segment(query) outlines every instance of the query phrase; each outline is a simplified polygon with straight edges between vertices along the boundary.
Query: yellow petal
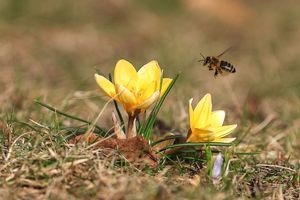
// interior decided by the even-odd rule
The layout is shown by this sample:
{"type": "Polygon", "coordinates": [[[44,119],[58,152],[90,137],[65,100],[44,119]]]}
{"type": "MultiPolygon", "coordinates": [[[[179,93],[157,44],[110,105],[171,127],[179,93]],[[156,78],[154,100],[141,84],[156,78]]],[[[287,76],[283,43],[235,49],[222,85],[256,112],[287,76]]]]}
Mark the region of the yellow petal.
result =
{"type": "Polygon", "coordinates": [[[194,126],[194,112],[192,107],[192,103],[193,99],[192,97],[189,101],[189,113],[190,127],[193,132],[194,126]]]}
{"type": "Polygon", "coordinates": [[[214,142],[218,142],[229,143],[233,142],[236,138],[218,138],[213,141],[214,142]]]}
{"type": "Polygon", "coordinates": [[[159,85],[159,81],[151,81],[153,82],[149,82],[147,87],[143,88],[138,91],[136,96],[141,100],[139,101],[144,101],[152,96],[154,92],[155,93],[158,89],[156,88],[160,88],[157,86],[159,85]]]}
{"type": "Polygon", "coordinates": [[[111,97],[114,97],[116,95],[115,86],[108,80],[104,77],[100,75],[96,74],[95,73],[95,78],[97,83],[105,94],[111,97]]]}
{"type": "Polygon", "coordinates": [[[154,103],[159,97],[159,91],[157,91],[153,93],[151,97],[146,100],[140,105],[135,108],[140,109],[144,110],[146,109],[154,103]]]}
{"type": "Polygon", "coordinates": [[[137,103],[136,99],[133,93],[128,90],[128,89],[121,85],[116,84],[118,85],[116,85],[116,90],[118,97],[119,100],[122,104],[123,102],[124,107],[130,108],[131,107],[136,105],[137,103]]]}
{"type": "Polygon", "coordinates": [[[164,94],[167,89],[172,81],[172,79],[168,78],[163,78],[163,82],[162,83],[160,97],[164,94]]]}
{"type": "Polygon", "coordinates": [[[150,82],[154,80],[160,80],[161,78],[161,70],[157,62],[158,61],[152,61],[148,63],[141,67],[137,73],[138,75],[139,81],[141,81],[141,85],[145,81],[149,80],[150,82]]]}
{"type": "Polygon", "coordinates": [[[215,133],[209,130],[195,128],[193,132],[196,136],[197,134],[197,136],[202,138],[202,141],[206,141],[206,142],[214,140],[216,137],[215,138],[215,133]]]}
{"type": "Polygon", "coordinates": [[[212,112],[212,114],[210,116],[209,122],[211,126],[222,126],[225,118],[225,112],[223,110],[220,110],[212,112]]]}
{"type": "Polygon", "coordinates": [[[214,132],[214,136],[217,138],[221,138],[226,136],[230,134],[237,126],[236,124],[234,125],[229,125],[218,127],[211,127],[207,129],[211,131],[214,132]]]}
{"type": "Polygon", "coordinates": [[[198,129],[194,131],[193,131],[187,140],[187,142],[204,142],[211,141],[215,139],[215,137],[214,137],[212,132],[207,130],[198,129]]]}
{"type": "Polygon", "coordinates": [[[194,111],[194,113],[195,127],[199,128],[203,128],[207,126],[208,124],[209,126],[208,121],[210,117],[212,108],[211,100],[211,96],[210,94],[206,94],[200,101],[197,105],[194,111]]]}
{"type": "Polygon", "coordinates": [[[136,70],[133,65],[129,62],[125,60],[122,59],[117,62],[114,72],[114,80],[115,84],[122,85],[128,89],[132,91],[134,91],[136,86],[136,83],[138,78],[136,70]]]}
{"type": "Polygon", "coordinates": [[[137,72],[138,76],[137,93],[144,96],[144,98],[149,98],[153,93],[159,89],[160,85],[161,74],[161,70],[157,62],[156,61],[152,61],[146,64],[137,72]],[[145,94],[145,91],[147,91],[147,94],[145,94]]]}

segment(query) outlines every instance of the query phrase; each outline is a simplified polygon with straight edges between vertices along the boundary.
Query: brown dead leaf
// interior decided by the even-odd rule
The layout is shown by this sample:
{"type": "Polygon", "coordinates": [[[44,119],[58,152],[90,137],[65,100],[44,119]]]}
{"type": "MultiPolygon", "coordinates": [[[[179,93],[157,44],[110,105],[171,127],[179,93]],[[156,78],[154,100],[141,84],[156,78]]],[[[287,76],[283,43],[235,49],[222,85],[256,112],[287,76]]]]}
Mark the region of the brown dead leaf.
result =
{"type": "Polygon", "coordinates": [[[112,112],[112,118],[114,125],[114,133],[116,134],[117,138],[121,139],[125,139],[126,137],[126,136],[121,127],[116,117],[114,112],[112,112]]]}
{"type": "Polygon", "coordinates": [[[90,143],[89,144],[94,142],[98,140],[99,138],[100,137],[93,133],[91,134],[89,134],[89,136],[85,138],[82,137],[86,136],[84,134],[76,136],[73,138],[69,140],[69,144],[76,144],[84,140],[84,142],[90,143]]]}
{"type": "Polygon", "coordinates": [[[111,138],[104,140],[100,143],[96,145],[96,147],[101,148],[106,148],[118,150],[129,162],[137,164],[147,164],[152,167],[156,167],[158,163],[159,158],[152,149],[149,144],[147,140],[146,140],[141,136],[137,136],[131,138],[125,139],[121,139],[111,138]]]}
{"type": "MultiPolygon", "coordinates": [[[[95,134],[94,133],[89,135],[89,137],[84,139],[85,142],[90,143],[94,143],[96,144],[92,147],[95,149],[101,148],[102,149],[109,149],[116,150],[122,155],[131,163],[135,165],[142,166],[148,165],[152,167],[156,167],[158,163],[159,157],[158,157],[150,146],[147,140],[145,140],[142,136],[138,136],[130,138],[124,139],[114,138],[110,138],[104,139],[99,137],[95,134]]],[[[82,141],[84,135],[79,135],[69,141],[69,143],[74,144],[78,143],[78,142],[82,141]]],[[[110,155],[111,150],[110,152],[107,152],[107,155],[110,155]]]]}

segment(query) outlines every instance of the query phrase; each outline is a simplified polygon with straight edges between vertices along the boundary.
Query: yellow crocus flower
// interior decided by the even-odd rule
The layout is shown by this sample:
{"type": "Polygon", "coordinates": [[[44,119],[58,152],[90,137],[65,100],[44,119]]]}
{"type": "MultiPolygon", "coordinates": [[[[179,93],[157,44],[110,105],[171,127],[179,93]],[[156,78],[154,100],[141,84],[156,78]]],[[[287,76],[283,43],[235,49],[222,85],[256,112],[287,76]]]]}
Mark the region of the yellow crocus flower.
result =
{"type": "Polygon", "coordinates": [[[200,101],[197,105],[193,111],[192,104],[193,99],[190,99],[189,104],[190,131],[188,135],[187,142],[221,142],[228,143],[232,142],[237,138],[223,138],[231,133],[237,126],[236,124],[223,126],[223,124],[225,117],[225,112],[222,110],[214,111],[212,112],[211,94],[206,94],[200,101]]]}
{"type": "Polygon", "coordinates": [[[172,79],[168,78],[163,78],[161,83],[161,78],[162,72],[157,62],[158,61],[152,61],[146,64],[141,68],[137,71],[131,63],[123,59],[118,61],[115,67],[114,74],[114,81],[113,83],[101,75],[95,74],[95,78],[102,91],[108,96],[115,99],[118,102],[122,104],[127,113],[131,116],[135,116],[138,114],[143,112],[155,102],[163,95],[170,83],[171,83],[172,79]]]}

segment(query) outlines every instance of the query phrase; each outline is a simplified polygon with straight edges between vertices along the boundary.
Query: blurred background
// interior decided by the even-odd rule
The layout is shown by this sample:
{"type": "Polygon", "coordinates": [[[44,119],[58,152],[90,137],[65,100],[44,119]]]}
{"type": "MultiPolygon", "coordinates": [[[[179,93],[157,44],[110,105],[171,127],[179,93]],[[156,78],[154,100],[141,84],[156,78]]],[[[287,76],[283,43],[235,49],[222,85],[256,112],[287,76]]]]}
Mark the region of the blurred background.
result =
{"type": "MultiPolygon", "coordinates": [[[[157,60],[164,71],[166,77],[173,77],[177,72],[181,72],[181,76],[166,102],[169,106],[163,107],[160,117],[170,124],[178,122],[179,129],[187,125],[186,116],[188,98],[194,97],[197,101],[207,92],[212,93],[214,109],[225,109],[228,115],[226,123],[239,123],[241,129],[247,129],[255,123],[259,124],[267,119],[280,119],[280,123],[274,125],[274,130],[279,131],[297,125],[293,131],[299,132],[300,103],[299,99],[300,91],[300,13],[295,1],[290,0],[286,1],[232,0],[215,1],[205,0],[111,0],[106,1],[90,0],[50,0],[46,1],[34,0],[8,0],[0,2],[0,72],[0,100],[2,115],[12,108],[16,111],[24,110],[27,116],[34,118],[32,110],[35,106],[32,102],[33,98],[42,97],[44,101],[75,114],[92,119],[105,101],[101,100],[99,90],[94,80],[95,68],[107,75],[113,71],[116,62],[122,58],[129,60],[137,68],[153,59],[157,60]],[[221,58],[235,65],[237,72],[225,77],[214,78],[213,73],[196,60],[201,58],[200,53],[207,55],[217,55],[232,45],[232,49],[221,58]]],[[[106,121],[110,122],[110,115],[106,121]]]]}

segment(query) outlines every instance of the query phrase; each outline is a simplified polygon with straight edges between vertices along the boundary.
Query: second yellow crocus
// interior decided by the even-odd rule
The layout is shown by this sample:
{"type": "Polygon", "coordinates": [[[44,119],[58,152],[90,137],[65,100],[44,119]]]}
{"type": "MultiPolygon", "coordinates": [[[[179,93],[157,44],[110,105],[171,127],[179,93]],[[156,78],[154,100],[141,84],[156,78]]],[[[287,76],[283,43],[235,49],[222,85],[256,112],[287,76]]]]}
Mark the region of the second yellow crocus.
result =
{"type": "Polygon", "coordinates": [[[193,99],[190,99],[189,104],[190,129],[187,140],[189,142],[221,142],[228,143],[233,142],[236,138],[223,138],[230,134],[237,126],[236,124],[232,125],[228,125],[222,126],[225,118],[225,114],[224,110],[212,111],[211,94],[206,94],[200,101],[194,109],[192,107],[192,103],[193,99]]]}

